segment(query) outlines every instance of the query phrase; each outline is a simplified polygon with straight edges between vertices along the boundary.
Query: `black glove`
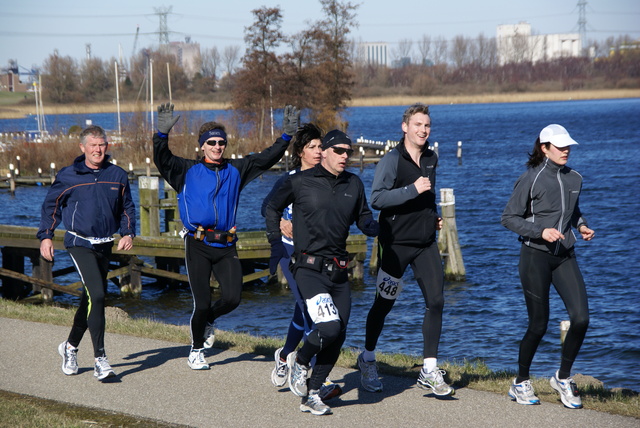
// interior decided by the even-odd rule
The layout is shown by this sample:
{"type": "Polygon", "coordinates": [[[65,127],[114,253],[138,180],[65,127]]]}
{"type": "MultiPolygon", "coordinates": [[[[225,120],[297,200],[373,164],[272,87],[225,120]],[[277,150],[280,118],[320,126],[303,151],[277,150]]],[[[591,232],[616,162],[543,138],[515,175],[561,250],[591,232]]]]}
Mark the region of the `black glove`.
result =
{"type": "Polygon", "coordinates": [[[300,115],[300,111],[296,107],[291,105],[287,105],[284,110],[283,125],[283,132],[290,136],[294,136],[297,131],[299,125],[300,115]]]}
{"type": "Polygon", "coordinates": [[[288,254],[286,249],[281,239],[270,242],[271,248],[271,255],[269,260],[269,264],[270,276],[276,273],[279,262],[282,258],[287,258],[288,254]]]}
{"type": "Polygon", "coordinates": [[[367,220],[366,219],[363,230],[361,231],[366,235],[371,237],[375,237],[378,236],[380,227],[378,222],[372,218],[371,218],[367,220]]]}
{"type": "Polygon", "coordinates": [[[180,118],[180,116],[173,117],[174,105],[169,103],[158,105],[158,126],[157,128],[159,132],[168,135],[172,128],[180,118]]]}

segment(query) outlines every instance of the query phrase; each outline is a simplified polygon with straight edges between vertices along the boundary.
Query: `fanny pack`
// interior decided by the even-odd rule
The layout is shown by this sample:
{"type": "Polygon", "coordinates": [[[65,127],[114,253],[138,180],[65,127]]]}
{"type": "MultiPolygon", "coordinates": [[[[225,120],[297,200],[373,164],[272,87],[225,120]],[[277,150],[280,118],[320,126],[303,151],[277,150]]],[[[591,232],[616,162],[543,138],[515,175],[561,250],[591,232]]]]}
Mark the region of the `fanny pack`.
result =
{"type": "Polygon", "coordinates": [[[332,282],[341,283],[348,281],[348,269],[349,259],[335,257],[331,259],[320,256],[312,255],[303,253],[296,257],[293,267],[294,271],[298,268],[304,268],[319,272],[325,272],[330,278],[332,282]]]}
{"type": "Polygon", "coordinates": [[[236,234],[235,230],[233,231],[225,231],[214,229],[205,229],[199,225],[195,232],[192,232],[195,240],[202,241],[206,238],[207,242],[214,243],[223,244],[232,243],[234,239],[236,234]]]}

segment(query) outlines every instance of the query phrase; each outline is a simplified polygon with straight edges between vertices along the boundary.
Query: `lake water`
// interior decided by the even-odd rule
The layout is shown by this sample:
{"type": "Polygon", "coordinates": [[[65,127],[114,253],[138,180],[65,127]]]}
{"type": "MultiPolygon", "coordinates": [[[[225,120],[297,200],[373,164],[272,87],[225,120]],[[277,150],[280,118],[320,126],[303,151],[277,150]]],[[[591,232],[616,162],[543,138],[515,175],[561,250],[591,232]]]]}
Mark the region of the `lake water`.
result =
{"type": "MultiPolygon", "coordinates": [[[[640,99],[611,100],[432,106],[432,143],[439,142],[438,188],[449,187],[455,190],[457,223],[467,276],[465,282],[446,282],[444,320],[439,359],[456,361],[482,359],[493,369],[516,369],[519,342],[526,328],[527,317],[517,271],[519,248],[516,235],[500,226],[500,216],[516,179],[524,170],[524,162],[540,129],[551,123],[561,123],[581,145],[573,147],[569,164],[585,177],[580,206],[597,236],[590,242],[578,241],[576,245],[579,262],[588,287],[591,323],[583,346],[572,372],[594,376],[610,387],[627,387],[640,391],[640,331],[638,327],[640,319],[640,255],[634,246],[640,235],[637,188],[640,183],[640,99]],[[463,159],[460,164],[455,156],[458,140],[463,142],[463,159]]],[[[284,336],[292,312],[293,298],[277,286],[255,285],[246,287],[240,307],[217,321],[218,328],[260,335],[284,336]]],[[[388,319],[377,350],[419,355],[422,348],[421,324],[423,315],[423,300],[410,270],[405,275],[406,287],[388,319]]],[[[121,298],[116,287],[110,289],[109,304],[120,306],[135,317],[148,317],[177,324],[187,324],[191,311],[191,296],[187,289],[164,289],[148,286],[139,300],[121,298]]],[[[376,140],[399,139],[403,107],[360,107],[347,110],[350,136],[376,140]]],[[[6,191],[0,191],[1,223],[38,226],[40,205],[48,188],[43,187],[19,187],[14,198],[6,191]]],[[[550,327],[533,361],[532,375],[549,376],[559,367],[560,353],[559,323],[568,317],[558,295],[552,291],[550,327]]],[[[268,173],[244,189],[240,202],[238,227],[242,230],[264,229],[262,218],[255,215],[264,196],[278,178],[277,173],[268,173]]],[[[353,306],[346,346],[363,348],[366,315],[374,297],[375,281],[366,268],[365,284],[353,287],[353,306]]],[[[95,115],[61,115],[47,119],[48,126],[68,127],[74,124],[83,125],[86,118],[113,130],[115,114],[95,115]]],[[[28,119],[0,120],[0,132],[33,129],[28,119]]],[[[362,173],[355,169],[369,190],[375,168],[369,165],[362,173]]],[[[225,112],[194,112],[202,117],[224,116],[225,112]]],[[[77,274],[56,280],[61,283],[77,281],[77,274]]]]}

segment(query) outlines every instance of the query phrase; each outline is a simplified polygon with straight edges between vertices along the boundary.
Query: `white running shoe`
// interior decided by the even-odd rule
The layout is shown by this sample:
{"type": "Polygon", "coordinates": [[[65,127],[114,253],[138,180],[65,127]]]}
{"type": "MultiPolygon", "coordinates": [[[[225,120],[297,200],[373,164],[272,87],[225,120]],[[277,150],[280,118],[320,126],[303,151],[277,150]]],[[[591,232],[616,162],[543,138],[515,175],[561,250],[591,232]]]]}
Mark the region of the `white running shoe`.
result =
{"type": "Polygon", "coordinates": [[[292,393],[300,397],[304,397],[307,396],[307,381],[309,374],[310,367],[304,366],[296,362],[297,352],[291,352],[287,357],[287,364],[289,369],[288,380],[289,387],[292,393]]]}
{"type": "Polygon", "coordinates": [[[381,392],[383,389],[383,385],[379,378],[377,371],[377,366],[375,361],[369,362],[364,361],[362,352],[357,359],[358,366],[361,372],[361,384],[364,389],[370,392],[381,392]]]}
{"type": "Polygon", "coordinates": [[[520,383],[516,383],[515,377],[509,389],[508,395],[519,404],[528,405],[536,405],[540,404],[540,400],[535,394],[530,380],[528,379],[520,383]]]}
{"type": "Polygon", "coordinates": [[[557,378],[558,373],[557,371],[550,380],[551,387],[560,393],[561,400],[564,406],[570,409],[579,409],[583,407],[578,389],[576,384],[572,378],[562,379],[557,378]]]}
{"type": "Polygon", "coordinates": [[[210,325],[208,322],[205,328],[204,337],[205,341],[203,346],[208,349],[212,348],[215,342],[215,336],[214,325],[212,322],[210,325]]]}
{"type": "Polygon", "coordinates": [[[309,412],[315,415],[325,415],[332,414],[331,408],[324,403],[321,399],[318,394],[319,390],[310,390],[308,397],[304,400],[300,406],[300,410],[303,412],[309,412]]]}
{"type": "Polygon", "coordinates": [[[191,369],[196,370],[206,370],[210,369],[209,365],[205,359],[204,354],[204,348],[198,349],[191,349],[188,359],[188,364],[191,369]]]}
{"type": "Polygon", "coordinates": [[[62,370],[65,375],[76,375],[78,372],[77,356],[78,348],[73,347],[66,341],[61,343],[58,347],[58,351],[62,359],[62,370]]]}
{"type": "Polygon", "coordinates": [[[109,378],[115,377],[116,375],[109,363],[108,359],[105,354],[105,356],[99,357],[95,359],[94,372],[94,376],[97,380],[102,381],[109,378]]]}
{"type": "Polygon", "coordinates": [[[455,390],[445,382],[443,376],[446,372],[436,367],[433,371],[426,373],[422,368],[416,384],[421,388],[427,390],[431,390],[435,395],[442,396],[453,395],[455,394],[455,390]]]}
{"type": "Polygon", "coordinates": [[[288,377],[289,368],[286,361],[283,361],[280,356],[283,348],[279,348],[275,351],[274,358],[275,362],[275,366],[271,374],[271,380],[274,386],[278,387],[278,388],[282,387],[287,383],[288,377]]]}

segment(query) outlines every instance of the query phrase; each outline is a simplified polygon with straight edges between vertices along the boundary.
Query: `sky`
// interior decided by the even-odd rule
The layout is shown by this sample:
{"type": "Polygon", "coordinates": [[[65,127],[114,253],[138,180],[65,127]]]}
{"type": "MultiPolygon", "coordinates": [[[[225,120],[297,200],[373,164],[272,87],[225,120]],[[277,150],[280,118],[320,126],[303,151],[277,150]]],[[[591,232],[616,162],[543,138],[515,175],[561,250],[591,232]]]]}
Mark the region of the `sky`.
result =
{"type": "MultiPolygon", "coordinates": [[[[221,52],[227,45],[237,45],[244,52],[244,30],[255,20],[251,11],[263,6],[280,7],[283,13],[282,32],[293,35],[304,29],[307,23],[322,18],[320,2],[316,0],[185,0],[162,3],[157,0],[111,0],[98,2],[63,0],[2,0],[0,15],[0,68],[7,67],[9,60],[17,60],[21,73],[41,64],[57,49],[59,55],[72,57],[80,61],[87,56],[87,44],[91,45],[91,56],[107,60],[119,57],[121,51],[125,61],[131,57],[136,39],[136,28],[140,28],[136,48],[158,47],[160,22],[157,12],[171,8],[167,21],[170,41],[184,41],[186,37],[200,44],[201,49],[217,46],[221,52]]],[[[531,24],[533,34],[575,33],[579,31],[579,0],[455,0],[441,1],[389,0],[351,0],[352,4],[360,4],[356,12],[359,25],[350,29],[350,37],[361,42],[388,42],[391,50],[402,40],[418,41],[425,35],[450,40],[459,35],[476,38],[480,34],[494,38],[497,25],[525,22],[531,24]]],[[[587,40],[603,41],[610,36],[628,35],[640,40],[640,0],[585,0],[587,40]]]]}

